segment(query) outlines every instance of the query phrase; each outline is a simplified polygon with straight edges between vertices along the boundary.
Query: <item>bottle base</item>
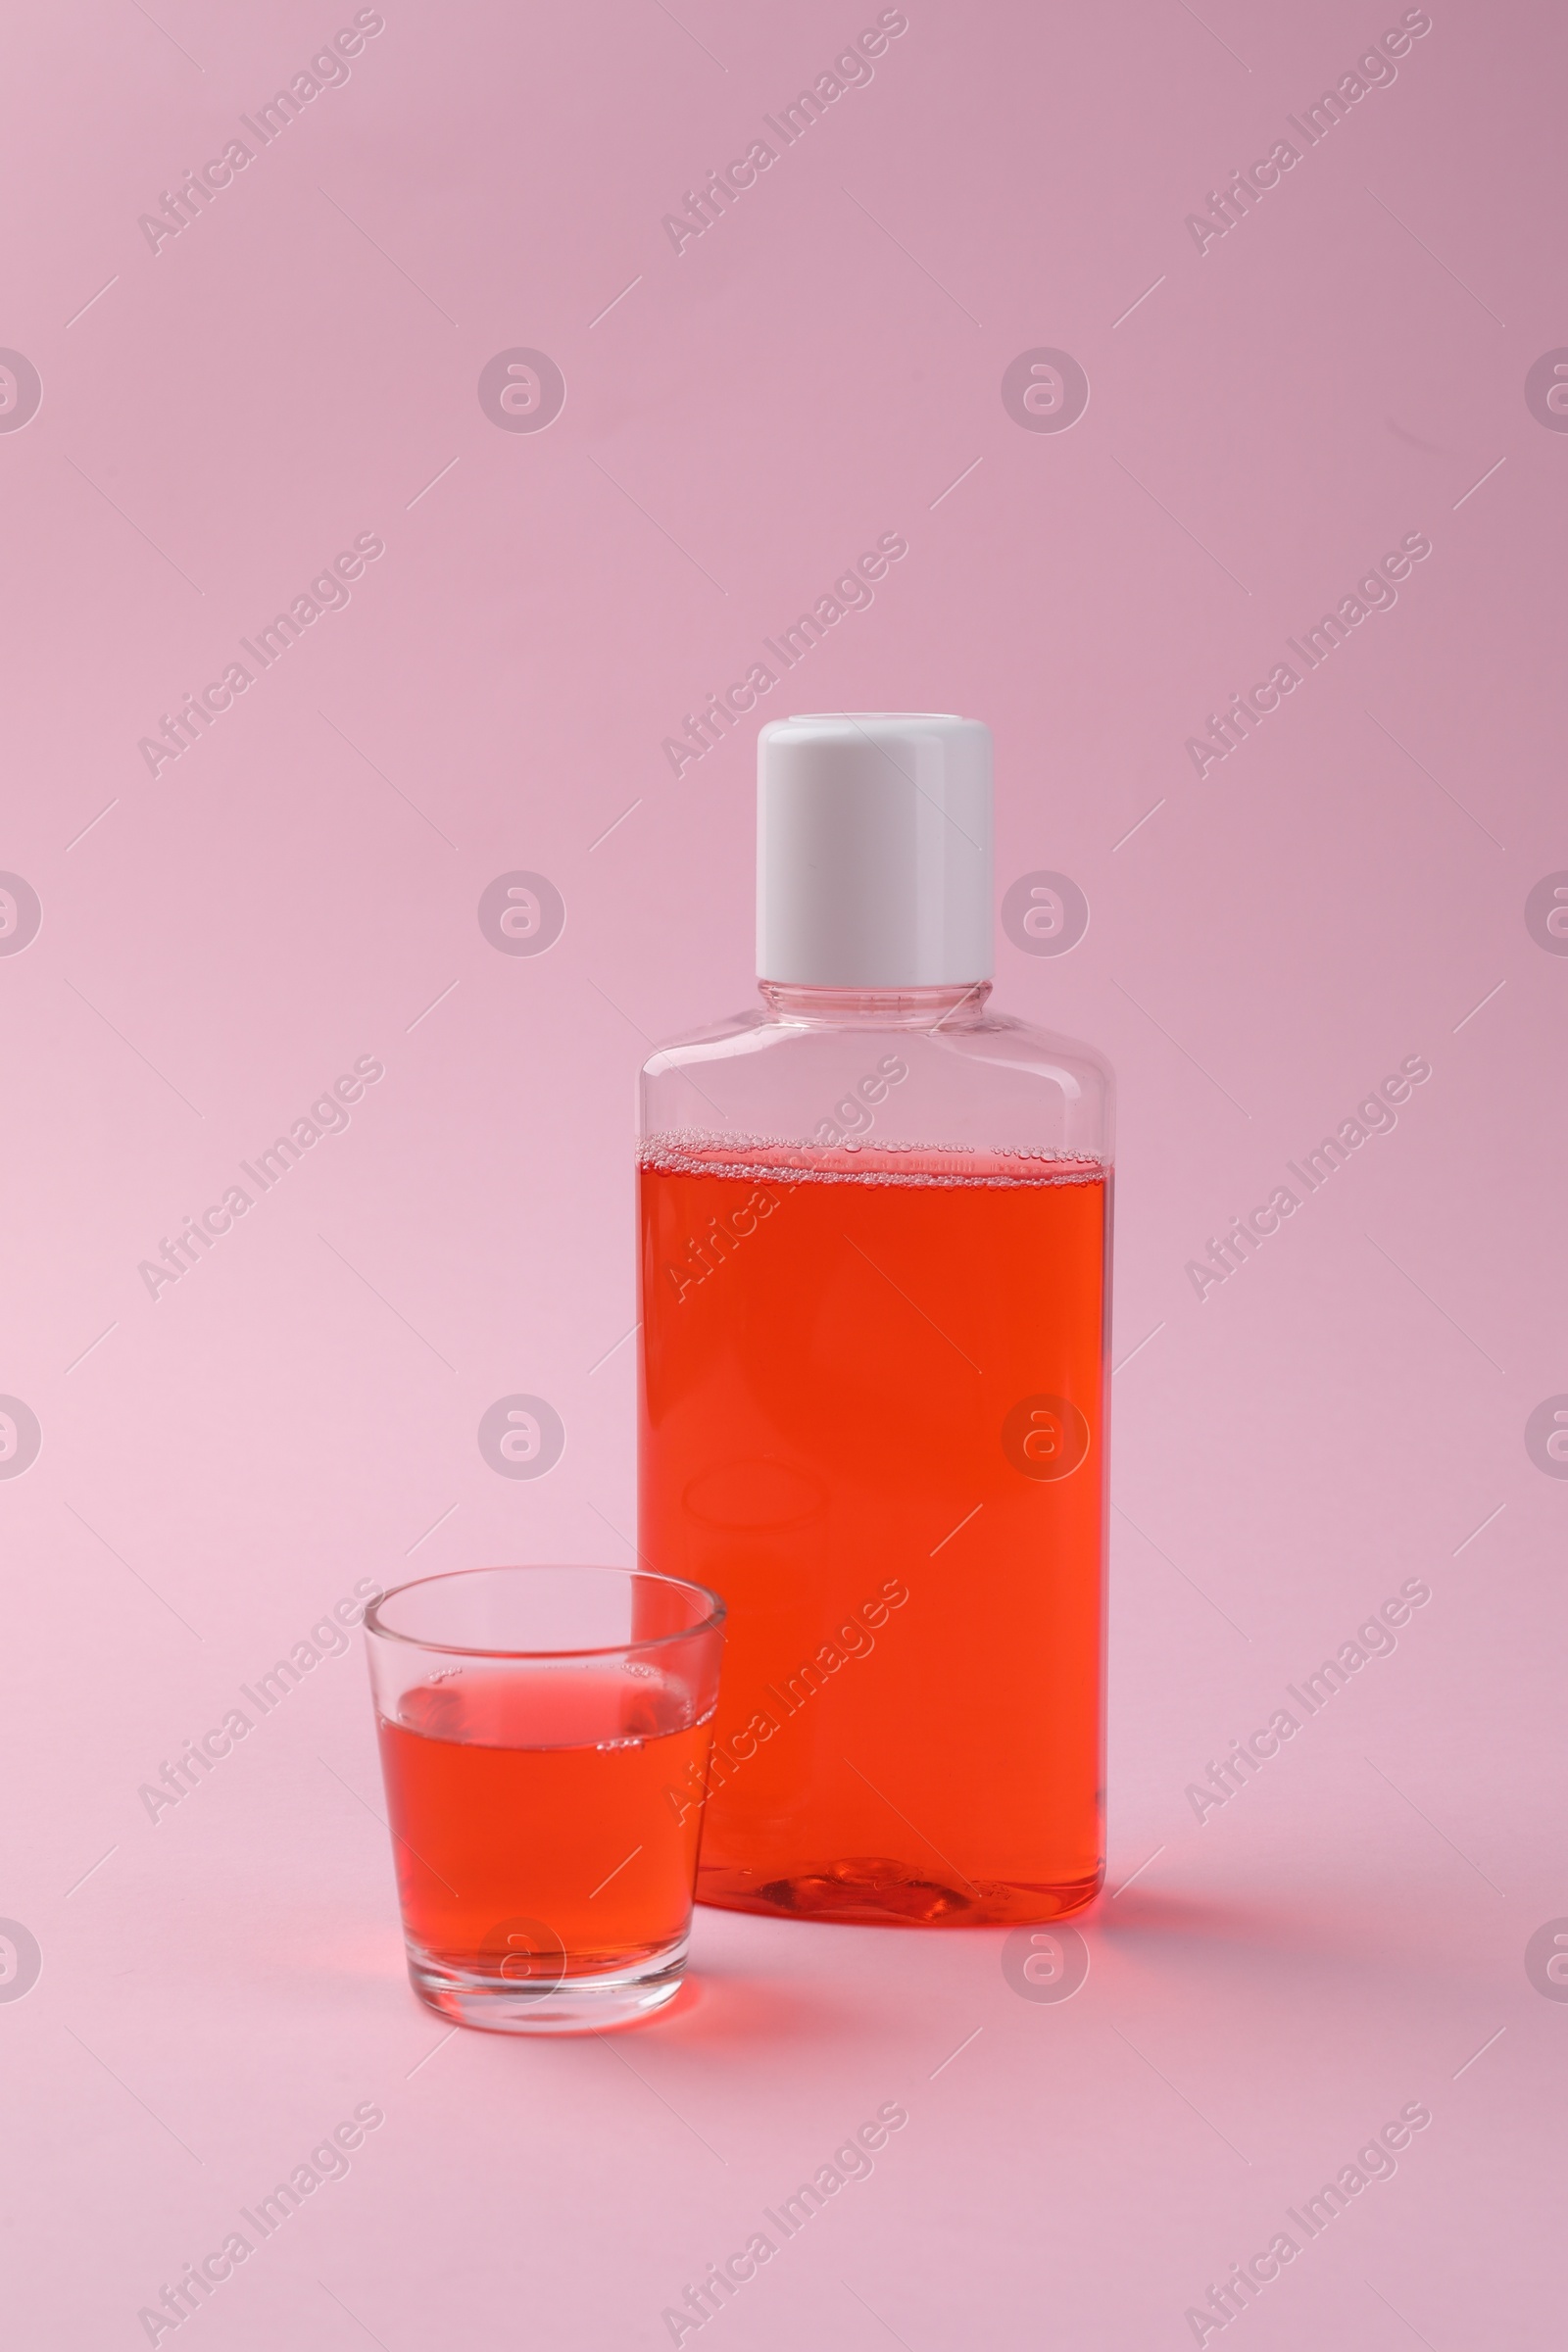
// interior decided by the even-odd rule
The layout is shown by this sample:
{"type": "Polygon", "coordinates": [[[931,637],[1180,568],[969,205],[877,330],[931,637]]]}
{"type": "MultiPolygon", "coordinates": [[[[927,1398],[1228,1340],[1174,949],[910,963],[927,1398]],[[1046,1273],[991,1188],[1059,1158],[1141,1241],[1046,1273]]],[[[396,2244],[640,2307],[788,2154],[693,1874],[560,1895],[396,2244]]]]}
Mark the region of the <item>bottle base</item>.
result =
{"type": "Polygon", "coordinates": [[[699,1867],[696,1901],[714,1907],[835,1924],[917,1927],[969,1927],[1039,1924],[1061,1918],[1092,1902],[1103,1883],[1103,1864],[1090,1877],[1064,1882],[993,1881],[953,1885],[885,1857],[852,1857],[771,1873],[750,1872],[719,1865],[699,1867]]]}

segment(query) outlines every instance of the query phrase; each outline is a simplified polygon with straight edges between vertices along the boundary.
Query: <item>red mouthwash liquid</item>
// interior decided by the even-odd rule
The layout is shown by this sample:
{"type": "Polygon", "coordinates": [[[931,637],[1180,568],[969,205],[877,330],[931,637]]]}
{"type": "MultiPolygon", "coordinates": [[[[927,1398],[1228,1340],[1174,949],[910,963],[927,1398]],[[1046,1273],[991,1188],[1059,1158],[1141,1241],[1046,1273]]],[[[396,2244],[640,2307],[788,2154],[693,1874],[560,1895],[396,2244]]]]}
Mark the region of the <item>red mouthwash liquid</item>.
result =
{"type": "Polygon", "coordinates": [[[1097,1159],[877,1148],[827,1150],[672,1136],[644,1143],[641,1175],[641,1544],[647,1567],[713,1587],[728,1603],[727,1642],[698,1879],[699,1900],[743,1909],[862,1922],[969,1924],[1049,1920],[1089,1900],[1102,1877],[1102,1757],[1108,1172],[1097,1159]]]}

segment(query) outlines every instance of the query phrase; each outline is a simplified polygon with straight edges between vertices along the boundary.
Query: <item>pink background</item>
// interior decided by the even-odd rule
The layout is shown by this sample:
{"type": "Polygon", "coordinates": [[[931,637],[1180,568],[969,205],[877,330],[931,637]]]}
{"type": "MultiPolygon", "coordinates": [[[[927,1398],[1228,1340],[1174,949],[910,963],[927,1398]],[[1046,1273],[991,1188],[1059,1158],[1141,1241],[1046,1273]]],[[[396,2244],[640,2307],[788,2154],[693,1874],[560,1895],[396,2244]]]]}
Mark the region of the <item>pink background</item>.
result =
{"type": "Polygon", "coordinates": [[[1526,1976],[1526,1940],[1568,1908],[1563,1864],[1561,1484],[1526,1453],[1526,1416],[1567,1387],[1561,1182],[1562,959],[1526,929],[1526,893],[1568,861],[1560,762],[1565,442],[1526,406],[1526,369],[1568,339],[1559,250],[1564,25],[1554,10],[1434,0],[1432,30],[1236,228],[1200,255],[1183,220],[1400,17],[1373,0],[978,9],[909,0],[907,31],[715,226],[675,254],[661,220],[877,18],[875,6],[593,0],[558,9],[385,4],[383,32],[185,231],[151,251],[137,220],[353,19],[351,8],[73,0],[15,23],[0,130],[8,264],[0,340],[40,371],[42,408],[0,445],[7,651],[0,864],[38,893],[42,930],[0,965],[6,1137],[1,1388],[38,1415],[42,1452],[1,1490],[6,1915],[38,1939],[42,1977],[1,2015],[11,2340],[87,2348],[146,2341],[136,2315],[364,2100],[386,2124],[186,2325],[211,2346],[659,2345],[662,2312],[887,2100],[910,2116],[880,2157],[710,2324],[733,2346],[1181,2345],[1187,2311],[1409,2101],[1433,2124],[1237,2321],[1253,2349],[1554,2344],[1564,2007],[1526,1976]],[[626,1558],[632,1488],[632,1074],[654,1041],[749,1000],[754,717],[675,780],[661,743],[886,531],[909,554],[759,710],[934,706],[988,718],[998,737],[998,884],[1048,867],[1087,894],[1089,933],[1059,959],[999,944],[999,1003],[1104,1047],[1121,1078],[1108,1889],[1080,1923],[1093,1965],[1064,2005],[1017,1997],[996,1934],[935,1936],[698,1915],[696,1983],[662,2023],[609,2041],[532,2047],[440,2029],[404,1980],[363,1664],[330,1659],[156,1826],[137,1791],[355,1586],[490,1558],[626,1558]],[[1200,1302],[1183,1266],[1408,1054],[1433,1078],[1250,1263],[1200,1302]],[[1185,1788],[1412,1576],[1433,1600],[1242,1795],[1199,1823],[1185,1788]],[[1198,780],[1184,743],[1409,532],[1433,554],[1233,756],[1198,780]],[[352,1117],[156,1301],[136,1268],[362,1054],[386,1066],[352,1117]],[[386,553],[180,760],[150,775],[137,744],[363,531],[386,553]],[[520,1390],[556,1405],[567,1445],[547,1478],[502,1480],[474,1442],[484,1407],[520,1390]],[[568,911],[547,955],[499,955],[475,920],[480,891],[512,868],[549,875],[568,911]],[[1093,393],[1070,432],[1022,431],[1001,401],[1003,370],[1036,346],[1073,354],[1093,393]],[[515,346],[550,354],[568,389],[548,431],[500,431],[475,395],[484,364],[515,346]]]}

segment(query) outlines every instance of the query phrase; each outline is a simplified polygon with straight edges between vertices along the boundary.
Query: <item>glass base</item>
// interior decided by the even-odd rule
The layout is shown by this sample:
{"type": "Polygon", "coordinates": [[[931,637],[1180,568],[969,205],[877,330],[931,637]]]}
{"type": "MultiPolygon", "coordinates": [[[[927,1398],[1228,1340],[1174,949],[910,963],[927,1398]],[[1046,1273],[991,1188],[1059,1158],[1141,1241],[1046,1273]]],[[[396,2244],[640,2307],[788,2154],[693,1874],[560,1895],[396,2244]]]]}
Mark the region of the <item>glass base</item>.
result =
{"type": "Polygon", "coordinates": [[[635,1964],[617,1970],[536,1981],[510,1979],[504,1975],[451,1966],[411,1942],[407,1945],[410,1979],[416,1993],[430,2008],[457,2024],[488,2032],[517,2034],[556,2034],[593,2032],[623,2025],[656,2013],[669,2002],[680,1988],[686,1970],[688,1939],[684,1935],[673,1943],[640,1955],[635,1964]]]}
{"type": "Polygon", "coordinates": [[[696,1900],[705,1905],[837,1924],[940,1927],[1044,1924],[1080,1910],[1097,1895],[1103,1882],[1103,1865],[1088,1878],[1062,1882],[1037,1883],[1004,1881],[951,1886],[896,1860],[880,1857],[852,1857],[771,1873],[719,1866],[699,1867],[696,1900]]]}

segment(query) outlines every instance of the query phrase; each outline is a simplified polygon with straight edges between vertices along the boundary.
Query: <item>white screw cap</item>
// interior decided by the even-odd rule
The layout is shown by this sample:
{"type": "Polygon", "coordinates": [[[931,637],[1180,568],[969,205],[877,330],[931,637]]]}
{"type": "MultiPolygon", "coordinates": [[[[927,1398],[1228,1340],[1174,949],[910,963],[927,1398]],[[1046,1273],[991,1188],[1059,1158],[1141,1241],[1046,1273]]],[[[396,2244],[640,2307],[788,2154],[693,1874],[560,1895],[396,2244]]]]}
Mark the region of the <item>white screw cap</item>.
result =
{"type": "Polygon", "coordinates": [[[973,983],[994,973],[992,737],[984,723],[944,713],[837,712],[795,716],[763,726],[759,737],[758,963],[760,978],[787,984],[886,990],[973,983]]]}

